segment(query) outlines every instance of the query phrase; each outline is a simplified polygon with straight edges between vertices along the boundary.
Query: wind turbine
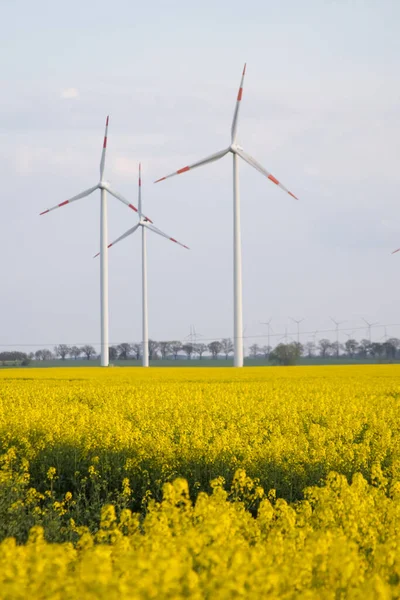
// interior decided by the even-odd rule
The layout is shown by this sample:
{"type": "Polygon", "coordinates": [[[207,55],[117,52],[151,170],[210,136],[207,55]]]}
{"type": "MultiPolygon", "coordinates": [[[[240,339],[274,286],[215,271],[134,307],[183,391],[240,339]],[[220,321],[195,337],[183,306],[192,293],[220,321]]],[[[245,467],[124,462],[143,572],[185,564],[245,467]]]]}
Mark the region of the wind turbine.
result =
{"type": "Polygon", "coordinates": [[[103,146],[100,164],[100,181],[96,185],[61,203],[40,213],[42,215],[88,196],[98,189],[100,189],[101,201],[100,228],[100,296],[101,318],[101,366],[109,366],[109,345],[108,322],[108,265],[107,242],[107,192],[136,212],[139,210],[127,200],[119,193],[113,190],[108,183],[103,179],[105,164],[109,117],[107,115],[103,146]]]}
{"type": "MultiPolygon", "coordinates": [[[[141,187],[141,164],[139,164],[138,195],[138,210],[139,222],[114,241],[107,246],[108,249],[135,232],[140,226],[142,229],[142,338],[143,348],[142,367],[149,367],[148,318],[147,283],[147,263],[146,232],[147,229],[189,250],[189,248],[163,232],[159,229],[155,227],[147,217],[143,215],[142,208],[141,187]]],[[[94,256],[98,257],[101,252],[94,256]]]]}
{"type": "Polygon", "coordinates": [[[367,329],[369,338],[369,342],[371,345],[371,328],[379,323],[377,322],[371,322],[367,321],[363,316],[362,318],[366,324],[367,325],[367,329]]]}
{"type": "Polygon", "coordinates": [[[336,356],[339,357],[339,326],[344,323],[346,322],[344,321],[340,321],[340,322],[331,317],[330,316],[331,321],[335,324],[336,334],[336,345],[337,343],[336,352],[336,356]]]}
{"type": "Polygon", "coordinates": [[[238,156],[295,199],[298,199],[270,173],[240,147],[236,142],[239,112],[243,91],[243,85],[246,68],[245,63],[243,71],[235,108],[231,130],[231,141],[228,147],[190,165],[182,168],[175,172],[159,179],[156,182],[162,181],[168,178],[206,164],[211,163],[220,159],[230,152],[233,156],[233,243],[234,267],[234,367],[243,367],[243,343],[242,336],[243,326],[242,303],[242,273],[241,250],[240,204],[239,187],[239,177],[238,156]]]}
{"type": "Polygon", "coordinates": [[[295,319],[291,317],[290,318],[291,320],[297,324],[297,342],[299,345],[300,341],[300,324],[305,320],[304,318],[300,319],[295,319]]]}
{"type": "Polygon", "coordinates": [[[266,322],[261,322],[261,324],[267,325],[267,338],[268,354],[269,356],[271,346],[270,345],[270,330],[272,330],[271,324],[272,318],[272,317],[266,322]]]}

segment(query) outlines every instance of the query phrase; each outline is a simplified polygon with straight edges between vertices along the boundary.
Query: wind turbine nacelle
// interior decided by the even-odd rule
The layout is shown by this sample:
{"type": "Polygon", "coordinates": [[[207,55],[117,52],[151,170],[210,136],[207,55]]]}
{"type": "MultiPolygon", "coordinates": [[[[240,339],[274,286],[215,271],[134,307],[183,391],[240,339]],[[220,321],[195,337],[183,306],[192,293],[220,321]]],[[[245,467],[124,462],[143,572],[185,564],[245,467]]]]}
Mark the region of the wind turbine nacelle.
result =
{"type": "Polygon", "coordinates": [[[243,148],[237,144],[231,144],[231,146],[229,148],[230,151],[234,153],[236,153],[237,150],[243,150],[243,148]]]}
{"type": "Polygon", "coordinates": [[[109,182],[105,181],[100,181],[99,184],[99,189],[101,189],[108,190],[109,182]]]}

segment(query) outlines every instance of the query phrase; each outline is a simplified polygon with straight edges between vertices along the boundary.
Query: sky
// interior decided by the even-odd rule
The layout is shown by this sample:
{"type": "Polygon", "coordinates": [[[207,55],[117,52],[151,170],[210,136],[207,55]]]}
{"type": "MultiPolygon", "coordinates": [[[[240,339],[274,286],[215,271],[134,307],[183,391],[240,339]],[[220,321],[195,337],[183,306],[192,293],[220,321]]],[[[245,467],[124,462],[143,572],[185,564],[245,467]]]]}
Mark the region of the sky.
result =
{"type": "MultiPolygon", "coordinates": [[[[247,65],[237,142],[300,198],[297,202],[246,164],[240,163],[245,345],[266,343],[266,322],[272,317],[273,343],[297,328],[290,318],[303,319],[301,342],[312,339],[311,332],[334,328],[331,316],[358,339],[366,336],[363,319],[380,324],[372,330],[377,342],[386,334],[400,336],[399,314],[400,254],[390,255],[400,244],[400,35],[400,2],[385,0],[268,0],[184,2],[177,0],[136,3],[126,0],[57,3],[48,1],[6,0],[2,3],[0,166],[2,186],[0,233],[2,280],[0,303],[0,350],[7,347],[34,349],[59,344],[100,343],[99,261],[92,258],[99,248],[100,192],[39,218],[39,213],[97,183],[106,115],[110,120],[105,177],[116,189],[136,204],[138,162],[142,161],[144,210],[159,228],[191,247],[188,251],[156,235],[148,234],[149,328],[152,339],[185,339],[193,325],[203,342],[233,335],[232,156],[155,185],[153,181],[229,145],[232,118],[244,61],[247,65]]],[[[109,250],[110,343],[141,341],[141,288],[140,235],[134,235],[109,250]]],[[[137,215],[110,196],[108,204],[110,242],[136,223],[137,215]]]]}

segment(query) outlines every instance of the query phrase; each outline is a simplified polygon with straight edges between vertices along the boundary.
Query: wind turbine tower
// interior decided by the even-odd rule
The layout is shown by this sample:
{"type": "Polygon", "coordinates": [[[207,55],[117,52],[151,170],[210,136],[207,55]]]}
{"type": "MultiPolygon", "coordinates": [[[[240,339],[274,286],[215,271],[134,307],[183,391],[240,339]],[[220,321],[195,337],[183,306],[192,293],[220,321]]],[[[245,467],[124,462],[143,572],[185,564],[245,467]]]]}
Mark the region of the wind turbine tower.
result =
{"type": "Polygon", "coordinates": [[[300,324],[305,320],[304,318],[297,320],[291,317],[290,317],[292,321],[296,323],[297,325],[297,343],[300,344],[300,324]]]}
{"type": "Polygon", "coordinates": [[[339,326],[344,323],[346,322],[344,321],[342,321],[340,322],[331,317],[330,316],[331,321],[335,324],[336,334],[336,344],[337,342],[336,354],[337,358],[339,355],[339,326]]]}
{"type": "Polygon", "coordinates": [[[363,321],[365,322],[367,326],[367,330],[369,339],[369,343],[371,344],[371,328],[379,323],[377,322],[368,322],[366,319],[362,317],[363,321]]]}

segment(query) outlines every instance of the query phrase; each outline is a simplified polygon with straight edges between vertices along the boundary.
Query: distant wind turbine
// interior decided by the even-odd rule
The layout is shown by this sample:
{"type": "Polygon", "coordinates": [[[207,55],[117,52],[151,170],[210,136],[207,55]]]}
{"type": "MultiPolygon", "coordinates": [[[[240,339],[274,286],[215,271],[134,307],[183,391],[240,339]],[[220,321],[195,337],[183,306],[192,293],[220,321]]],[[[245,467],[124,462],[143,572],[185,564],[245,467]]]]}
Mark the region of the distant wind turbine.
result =
{"type": "Polygon", "coordinates": [[[272,317],[266,322],[261,322],[261,324],[267,325],[267,340],[268,354],[269,356],[271,346],[270,345],[270,332],[272,329],[271,325],[272,317]]]}
{"type": "MultiPolygon", "coordinates": [[[[42,215],[88,196],[98,189],[100,189],[101,195],[100,237],[100,288],[101,324],[101,366],[109,366],[109,345],[108,322],[108,265],[107,242],[107,192],[136,212],[139,210],[119,193],[113,190],[108,183],[103,179],[105,164],[109,118],[107,115],[103,147],[100,164],[100,181],[96,185],[61,203],[40,213],[42,215]]],[[[152,222],[146,217],[144,218],[152,222]]]]}
{"type": "Polygon", "coordinates": [[[157,180],[156,183],[203,165],[216,161],[220,159],[230,152],[233,156],[233,184],[234,242],[233,246],[234,260],[234,367],[243,367],[243,342],[242,337],[243,333],[242,296],[242,272],[241,249],[240,207],[239,186],[239,180],[238,157],[240,157],[246,162],[295,199],[298,199],[270,173],[240,147],[236,142],[239,112],[243,91],[243,85],[246,68],[245,64],[243,71],[232,123],[231,132],[231,142],[228,147],[205,158],[157,180]]]}
{"type": "Polygon", "coordinates": [[[369,340],[370,345],[371,343],[371,328],[376,325],[378,325],[378,322],[371,322],[367,321],[363,316],[362,318],[367,325],[367,329],[369,340]]]}
{"type": "Polygon", "coordinates": [[[335,319],[331,317],[330,316],[331,321],[335,324],[336,336],[336,345],[337,343],[336,352],[337,357],[339,357],[339,326],[347,321],[338,321],[335,319]]]}
{"type": "MultiPolygon", "coordinates": [[[[148,312],[147,289],[147,260],[146,237],[146,229],[147,229],[189,250],[189,248],[163,232],[150,223],[148,218],[143,215],[142,209],[141,186],[142,188],[141,173],[141,164],[139,164],[138,195],[138,208],[139,222],[114,241],[108,245],[107,249],[115,245],[136,231],[140,226],[142,229],[142,342],[143,348],[142,367],[149,367],[148,312]]],[[[101,252],[94,256],[95,259],[101,252]]]]}
{"type": "Polygon", "coordinates": [[[303,318],[299,319],[295,319],[291,317],[290,318],[291,320],[297,324],[297,341],[298,345],[300,342],[300,325],[305,319],[303,318]]]}

